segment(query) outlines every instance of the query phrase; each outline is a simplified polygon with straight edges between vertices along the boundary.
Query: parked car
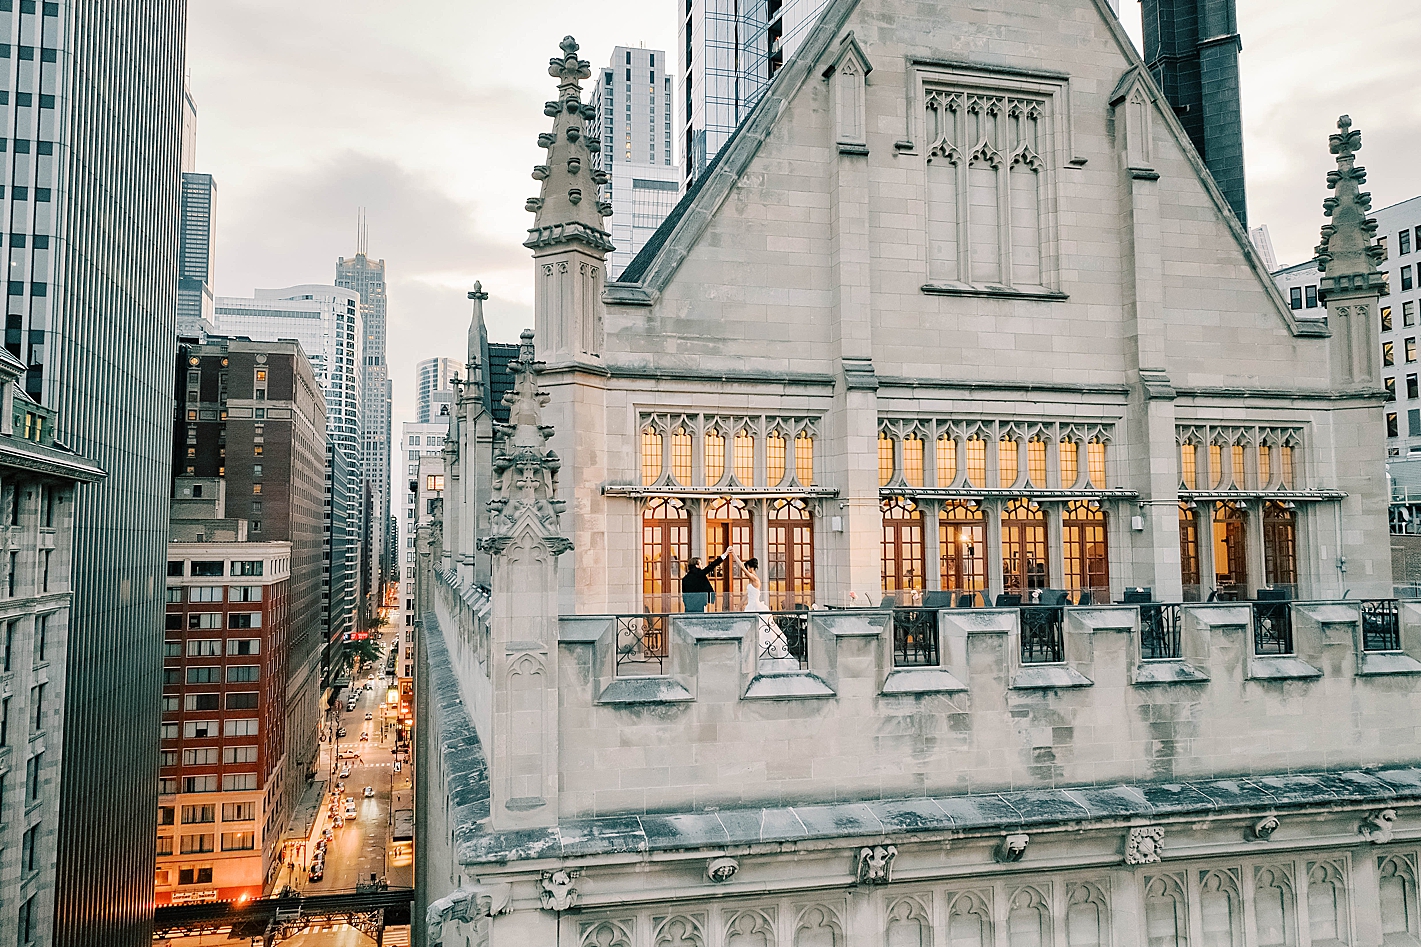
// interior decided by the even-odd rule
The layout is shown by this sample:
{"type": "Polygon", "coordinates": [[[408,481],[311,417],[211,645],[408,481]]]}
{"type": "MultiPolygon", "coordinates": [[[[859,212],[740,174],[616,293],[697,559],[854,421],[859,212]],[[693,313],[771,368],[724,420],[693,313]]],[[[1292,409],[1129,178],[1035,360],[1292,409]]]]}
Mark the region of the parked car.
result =
{"type": "Polygon", "coordinates": [[[343,817],[337,814],[333,821],[334,826],[338,829],[344,827],[344,821],[343,817]]]}
{"type": "Polygon", "coordinates": [[[316,883],[323,880],[323,865],[319,864],[312,864],[308,877],[311,883],[316,883]]]}
{"type": "Polygon", "coordinates": [[[364,790],[363,794],[365,798],[373,798],[375,794],[373,786],[367,785],[364,790]]]}
{"type": "Polygon", "coordinates": [[[347,764],[342,766],[339,772],[339,775],[342,780],[348,778],[351,774],[352,769],[349,764],[347,764]]]}

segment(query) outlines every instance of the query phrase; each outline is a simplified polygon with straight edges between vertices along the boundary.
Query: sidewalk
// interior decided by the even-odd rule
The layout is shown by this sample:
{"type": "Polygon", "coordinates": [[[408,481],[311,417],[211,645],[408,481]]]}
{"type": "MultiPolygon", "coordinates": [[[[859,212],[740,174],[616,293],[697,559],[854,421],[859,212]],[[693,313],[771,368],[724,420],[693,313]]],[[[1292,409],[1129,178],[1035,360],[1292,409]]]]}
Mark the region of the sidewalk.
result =
{"type": "Polygon", "coordinates": [[[314,849],[314,843],[318,839],[326,821],[325,793],[327,784],[325,780],[316,779],[307,787],[290,820],[282,841],[285,848],[288,844],[305,848],[292,854],[296,864],[284,864],[277,874],[269,893],[274,895],[288,885],[299,890],[306,880],[306,870],[309,865],[314,849]]]}

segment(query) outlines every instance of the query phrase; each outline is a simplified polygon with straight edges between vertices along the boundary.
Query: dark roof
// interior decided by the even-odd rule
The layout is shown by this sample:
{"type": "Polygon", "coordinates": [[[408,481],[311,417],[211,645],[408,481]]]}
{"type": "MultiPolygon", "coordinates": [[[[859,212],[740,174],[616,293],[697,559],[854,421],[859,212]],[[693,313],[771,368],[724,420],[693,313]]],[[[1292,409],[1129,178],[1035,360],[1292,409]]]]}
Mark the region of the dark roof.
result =
{"type": "Polygon", "coordinates": [[[504,394],[514,389],[514,377],[509,368],[509,364],[518,358],[520,345],[513,343],[497,343],[489,342],[488,347],[488,367],[491,404],[487,407],[495,420],[501,423],[507,423],[509,419],[509,407],[502,402],[504,394]]]}
{"type": "Polygon", "coordinates": [[[614,282],[636,283],[640,281],[662,247],[670,237],[679,222],[689,209],[700,191],[711,178],[736,138],[740,135],[750,114],[748,110],[746,116],[718,151],[713,160],[695,180],[647,242],[614,282]]]}

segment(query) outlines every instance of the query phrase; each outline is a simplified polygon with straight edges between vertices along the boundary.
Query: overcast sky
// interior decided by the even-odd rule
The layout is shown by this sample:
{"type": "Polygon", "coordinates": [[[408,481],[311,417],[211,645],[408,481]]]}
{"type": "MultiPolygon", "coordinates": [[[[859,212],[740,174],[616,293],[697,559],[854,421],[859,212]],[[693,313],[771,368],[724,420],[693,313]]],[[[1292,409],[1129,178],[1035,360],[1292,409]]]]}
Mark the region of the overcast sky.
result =
{"type": "MultiPolygon", "coordinates": [[[[466,292],[478,278],[491,295],[487,310],[492,337],[512,341],[532,320],[532,266],[522,243],[530,219],[522,204],[538,190],[528,173],[542,156],[535,137],[548,126],[541,104],[555,93],[545,65],[564,35],[572,33],[594,66],[606,63],[614,44],[674,49],[678,0],[496,2],[487,0],[191,0],[189,68],[199,108],[198,168],[217,177],[216,291],[245,296],[255,288],[333,281],[335,257],[354,253],[357,207],[368,208],[370,254],[387,260],[389,287],[389,358],[395,393],[395,430],[413,415],[413,364],[436,354],[462,360],[469,310],[466,292]]],[[[1329,160],[1326,141],[1339,113],[1348,112],[1364,135],[1363,155],[1376,208],[1421,194],[1421,20],[1414,0],[1238,0],[1250,221],[1269,225],[1281,265],[1308,258],[1317,240],[1329,160]]],[[[1124,0],[1126,26],[1138,40],[1138,2],[1124,0]]]]}

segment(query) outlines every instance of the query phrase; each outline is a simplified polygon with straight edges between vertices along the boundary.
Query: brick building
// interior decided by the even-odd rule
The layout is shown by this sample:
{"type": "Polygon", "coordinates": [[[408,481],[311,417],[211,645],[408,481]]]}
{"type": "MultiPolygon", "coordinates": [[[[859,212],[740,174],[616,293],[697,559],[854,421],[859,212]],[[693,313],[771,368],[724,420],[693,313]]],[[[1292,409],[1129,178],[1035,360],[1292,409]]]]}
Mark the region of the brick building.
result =
{"type": "MultiPolygon", "coordinates": [[[[174,441],[173,559],[170,563],[169,631],[179,606],[194,604],[183,596],[182,579],[205,578],[170,571],[178,560],[220,561],[227,556],[207,556],[188,544],[236,543],[255,551],[251,557],[232,554],[231,561],[254,559],[265,547],[279,548],[282,610],[259,636],[272,662],[271,701],[261,719],[263,746],[274,733],[281,738],[269,758],[272,786],[264,785],[263,829],[274,846],[315,768],[320,721],[322,643],[327,639],[322,617],[323,486],[326,454],[325,409],[321,389],[300,344],[211,337],[205,343],[180,345],[176,378],[178,407],[174,441]]],[[[212,602],[232,604],[233,589],[246,588],[245,576],[228,576],[227,581],[202,585],[204,612],[212,602]]],[[[164,745],[169,764],[188,748],[164,745]]],[[[271,867],[271,851],[259,848],[265,871],[271,867]]],[[[188,695],[165,690],[185,706],[188,695]]],[[[168,687],[187,687],[184,676],[168,687]]]]}

